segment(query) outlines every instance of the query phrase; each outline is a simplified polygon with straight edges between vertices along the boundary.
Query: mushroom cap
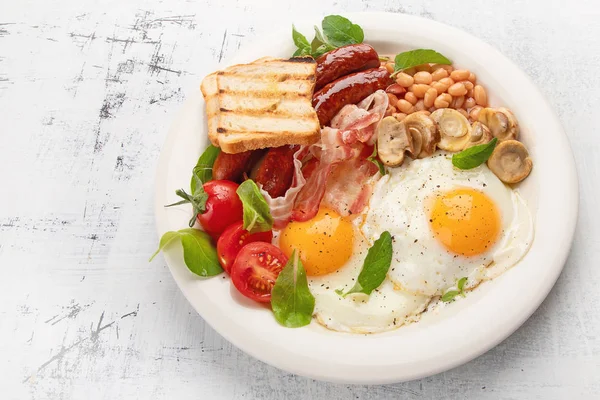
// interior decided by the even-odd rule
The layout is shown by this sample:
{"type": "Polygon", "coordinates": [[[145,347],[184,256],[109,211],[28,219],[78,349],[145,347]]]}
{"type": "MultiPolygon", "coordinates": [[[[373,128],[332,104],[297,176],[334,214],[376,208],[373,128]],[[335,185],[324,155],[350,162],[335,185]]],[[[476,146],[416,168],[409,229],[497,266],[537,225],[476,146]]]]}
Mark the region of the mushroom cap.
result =
{"type": "Polygon", "coordinates": [[[413,158],[423,158],[432,155],[440,138],[435,122],[427,115],[421,112],[417,112],[409,115],[402,121],[411,135],[413,140],[413,149],[409,152],[413,158]]]}
{"type": "Polygon", "coordinates": [[[521,181],[529,175],[533,167],[533,163],[526,148],[521,142],[514,140],[506,140],[498,143],[487,162],[489,169],[502,181],[506,183],[516,183],[521,181]]]}
{"type": "Polygon", "coordinates": [[[471,131],[471,135],[470,139],[465,148],[467,148],[482,144],[485,144],[489,142],[494,138],[491,132],[488,127],[480,122],[477,121],[472,124],[471,131]]]}
{"type": "Polygon", "coordinates": [[[456,152],[463,150],[470,140],[471,132],[471,126],[467,118],[459,112],[453,109],[446,108],[442,109],[438,109],[431,114],[431,119],[436,122],[440,136],[440,140],[437,146],[442,149],[447,151],[456,152]]]}
{"type": "Polygon", "coordinates": [[[499,141],[510,140],[517,140],[519,133],[519,126],[515,116],[511,111],[505,108],[500,108],[496,109],[492,108],[483,108],[478,115],[478,122],[481,122],[489,128],[493,136],[497,138],[499,141]]]}
{"type": "Polygon", "coordinates": [[[413,141],[411,135],[403,122],[399,122],[393,116],[389,116],[382,119],[376,128],[377,142],[377,148],[379,157],[384,164],[388,166],[395,167],[399,166],[404,162],[404,151],[413,152],[413,141]]]}

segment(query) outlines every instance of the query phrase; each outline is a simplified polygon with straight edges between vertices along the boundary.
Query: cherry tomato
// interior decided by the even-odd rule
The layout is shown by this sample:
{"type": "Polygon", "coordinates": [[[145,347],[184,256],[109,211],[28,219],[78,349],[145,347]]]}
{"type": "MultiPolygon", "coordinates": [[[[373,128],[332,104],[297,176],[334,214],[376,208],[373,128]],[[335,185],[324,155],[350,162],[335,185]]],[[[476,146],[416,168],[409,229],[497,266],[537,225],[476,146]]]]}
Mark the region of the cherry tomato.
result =
{"type": "Polygon", "coordinates": [[[208,182],[203,185],[204,190],[208,195],[205,212],[197,215],[197,219],[205,231],[214,238],[223,232],[229,225],[242,220],[243,216],[243,208],[242,203],[236,192],[239,185],[231,181],[225,180],[214,180],[208,182]]]}
{"type": "Polygon", "coordinates": [[[246,245],[240,250],[230,271],[231,278],[234,285],[240,293],[249,298],[259,302],[270,302],[272,289],[279,274],[287,262],[288,259],[280,249],[270,243],[254,242],[246,245]]]}
{"type": "Polygon", "coordinates": [[[246,244],[254,242],[266,242],[271,243],[273,235],[272,230],[251,234],[246,230],[243,229],[243,222],[240,221],[229,226],[221,235],[217,243],[217,252],[220,263],[228,274],[239,252],[246,244]]]}

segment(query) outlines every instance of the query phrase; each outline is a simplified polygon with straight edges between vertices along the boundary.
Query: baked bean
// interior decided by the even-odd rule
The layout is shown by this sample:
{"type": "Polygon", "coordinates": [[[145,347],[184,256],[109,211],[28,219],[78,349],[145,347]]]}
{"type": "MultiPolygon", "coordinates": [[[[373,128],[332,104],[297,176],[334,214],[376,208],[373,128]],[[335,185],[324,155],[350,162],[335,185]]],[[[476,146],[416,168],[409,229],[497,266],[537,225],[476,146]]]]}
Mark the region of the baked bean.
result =
{"type": "Polygon", "coordinates": [[[436,98],[437,98],[438,94],[437,90],[433,87],[429,89],[428,89],[424,97],[424,105],[428,108],[432,107],[436,98]]]}
{"type": "Polygon", "coordinates": [[[443,78],[438,81],[441,85],[442,84],[446,86],[446,89],[441,92],[444,92],[451,86],[455,83],[453,79],[449,77],[445,78],[443,78]]]}
{"type": "Polygon", "coordinates": [[[387,93],[388,98],[389,100],[389,104],[392,105],[396,104],[398,101],[399,100],[397,96],[391,93],[387,93]]]}
{"type": "Polygon", "coordinates": [[[413,67],[411,68],[405,69],[403,72],[411,76],[413,76],[417,71],[415,67],[413,67]]]}
{"type": "Polygon", "coordinates": [[[400,112],[407,114],[414,112],[414,106],[409,102],[403,99],[401,99],[397,102],[396,106],[400,112]]]}
{"type": "Polygon", "coordinates": [[[415,68],[417,72],[431,72],[432,70],[430,64],[423,64],[421,65],[415,67],[415,68]]]}
{"type": "Polygon", "coordinates": [[[474,107],[469,111],[469,116],[473,121],[477,121],[479,113],[484,108],[478,105],[474,107]]]}
{"type": "Polygon", "coordinates": [[[385,62],[385,67],[390,74],[394,72],[394,63],[388,63],[390,62],[386,63],[385,62]]]}
{"type": "Polygon", "coordinates": [[[424,100],[422,99],[421,99],[414,106],[416,111],[421,111],[425,110],[424,100]]]}
{"type": "Polygon", "coordinates": [[[458,81],[467,80],[470,74],[470,71],[466,70],[455,70],[451,72],[450,76],[453,80],[458,81]]]}
{"type": "Polygon", "coordinates": [[[432,70],[435,70],[441,68],[445,70],[450,74],[454,69],[451,65],[439,64],[435,64],[432,66],[432,70]]]}
{"type": "Polygon", "coordinates": [[[475,74],[471,72],[468,78],[468,80],[474,84],[476,83],[476,76],[475,74]]]}
{"type": "Polygon", "coordinates": [[[394,114],[398,111],[397,110],[394,106],[390,105],[389,104],[384,115],[386,117],[394,114]]]}
{"type": "Polygon", "coordinates": [[[434,102],[434,106],[438,109],[443,108],[447,108],[449,107],[451,102],[452,102],[452,96],[447,93],[443,93],[437,97],[434,102]]]}
{"type": "Polygon", "coordinates": [[[432,76],[429,72],[425,71],[419,71],[421,72],[417,72],[414,76],[414,82],[418,84],[431,84],[432,80],[432,76]]]}
{"type": "Polygon", "coordinates": [[[459,82],[464,85],[467,90],[472,90],[474,87],[473,83],[467,80],[459,82]]]}
{"type": "Polygon", "coordinates": [[[414,81],[413,77],[409,75],[404,72],[400,72],[400,73],[396,75],[396,83],[397,83],[401,86],[407,88],[413,85],[414,81]]]}
{"type": "Polygon", "coordinates": [[[423,84],[413,84],[409,89],[409,91],[413,92],[416,96],[418,98],[423,98],[426,92],[430,87],[429,85],[423,84]]]}
{"type": "Polygon", "coordinates": [[[432,80],[434,81],[438,81],[449,76],[449,74],[446,70],[442,68],[438,68],[431,74],[432,76],[432,80]]]}
{"type": "Polygon", "coordinates": [[[416,104],[418,100],[416,96],[413,92],[407,92],[404,97],[404,99],[413,105],[415,105],[416,104]]]}
{"type": "Polygon", "coordinates": [[[461,108],[460,108],[456,110],[458,111],[458,112],[462,114],[465,118],[469,118],[469,115],[465,109],[461,108]]]}
{"type": "Polygon", "coordinates": [[[473,89],[471,89],[467,91],[466,97],[473,97],[473,91],[474,93],[473,89]]]}
{"type": "Polygon", "coordinates": [[[428,116],[432,113],[431,112],[427,110],[421,110],[423,111],[418,111],[418,112],[428,116]]]}
{"type": "Polygon", "coordinates": [[[465,101],[465,97],[463,96],[457,96],[459,97],[454,97],[451,107],[455,109],[458,109],[462,107],[465,101]]]}
{"type": "Polygon", "coordinates": [[[453,96],[463,96],[467,94],[467,90],[463,84],[461,83],[456,83],[454,84],[448,88],[448,93],[453,96]]]}
{"type": "Polygon", "coordinates": [[[477,104],[478,105],[483,107],[487,106],[487,95],[485,89],[480,85],[476,85],[473,90],[473,96],[477,104]]]}
{"type": "Polygon", "coordinates": [[[396,113],[392,115],[396,120],[401,121],[408,116],[404,113],[396,113]]]}
{"type": "Polygon", "coordinates": [[[465,100],[464,107],[464,108],[468,110],[476,105],[475,99],[471,97],[469,97],[465,100]]]}
{"type": "Polygon", "coordinates": [[[433,82],[431,85],[431,87],[435,89],[438,94],[444,93],[447,89],[448,87],[445,85],[439,82],[433,82]]]}

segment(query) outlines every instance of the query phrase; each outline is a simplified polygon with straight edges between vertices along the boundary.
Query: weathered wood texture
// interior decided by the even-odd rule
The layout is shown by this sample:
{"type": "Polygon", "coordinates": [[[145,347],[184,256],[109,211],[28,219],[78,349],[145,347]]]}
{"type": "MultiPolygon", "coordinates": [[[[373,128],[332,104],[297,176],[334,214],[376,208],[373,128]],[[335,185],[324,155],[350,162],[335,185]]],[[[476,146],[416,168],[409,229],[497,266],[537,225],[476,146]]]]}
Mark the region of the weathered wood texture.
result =
{"type": "Polygon", "coordinates": [[[215,1],[153,0],[145,1],[3,0],[0,4],[0,160],[3,190],[0,200],[0,398],[7,399],[188,399],[382,399],[386,398],[569,399],[600,398],[600,220],[598,210],[600,163],[600,141],[596,127],[600,102],[600,4],[592,0],[508,1],[340,0],[331,3],[315,0],[297,2],[234,0],[215,1]],[[421,381],[385,386],[350,386],[321,383],[282,372],[241,353],[208,327],[180,294],[161,257],[150,264],[146,261],[157,245],[152,209],[154,172],[159,152],[171,120],[189,92],[195,91],[204,73],[258,35],[265,33],[281,19],[364,10],[382,10],[419,15],[459,27],[485,40],[516,62],[540,87],[558,113],[570,137],[580,173],[581,209],[575,244],[560,280],[544,304],[526,324],[500,346],[466,365],[421,381]]]}

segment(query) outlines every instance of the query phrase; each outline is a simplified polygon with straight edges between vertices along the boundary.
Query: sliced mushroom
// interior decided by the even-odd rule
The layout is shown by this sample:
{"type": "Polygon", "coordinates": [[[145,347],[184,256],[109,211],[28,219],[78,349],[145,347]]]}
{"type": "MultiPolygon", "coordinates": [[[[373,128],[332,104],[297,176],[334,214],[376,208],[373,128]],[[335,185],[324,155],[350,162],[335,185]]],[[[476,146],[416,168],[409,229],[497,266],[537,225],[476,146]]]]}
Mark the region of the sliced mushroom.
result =
{"type": "Polygon", "coordinates": [[[432,119],[424,112],[417,112],[407,116],[402,122],[404,124],[411,135],[413,140],[413,149],[409,152],[413,158],[423,158],[431,155],[435,150],[435,148],[440,138],[436,125],[432,119]]]}
{"type": "Polygon", "coordinates": [[[444,109],[439,109],[431,114],[431,118],[436,122],[440,136],[440,140],[437,146],[445,151],[456,152],[463,150],[469,141],[471,134],[471,126],[467,118],[465,117],[459,112],[453,109],[446,108],[444,109]]]}
{"type": "Polygon", "coordinates": [[[384,164],[388,166],[395,167],[399,166],[403,163],[405,151],[413,152],[413,142],[412,137],[406,128],[405,124],[396,120],[396,118],[390,116],[382,119],[376,129],[377,141],[377,148],[379,157],[384,164]]]}
{"type": "Polygon", "coordinates": [[[496,109],[490,108],[483,108],[478,115],[478,120],[489,128],[493,136],[497,138],[499,141],[508,140],[517,140],[519,133],[519,128],[518,123],[513,113],[509,110],[505,108],[500,108],[496,109]]]}
{"type": "Polygon", "coordinates": [[[499,142],[487,162],[488,167],[500,180],[506,183],[517,183],[524,179],[530,174],[533,164],[528,152],[524,145],[520,142],[515,140],[507,140],[499,142]]]}
{"type": "Polygon", "coordinates": [[[488,127],[480,122],[475,121],[472,125],[471,130],[471,134],[470,139],[465,148],[473,147],[473,146],[487,143],[493,139],[491,132],[488,127]]]}

